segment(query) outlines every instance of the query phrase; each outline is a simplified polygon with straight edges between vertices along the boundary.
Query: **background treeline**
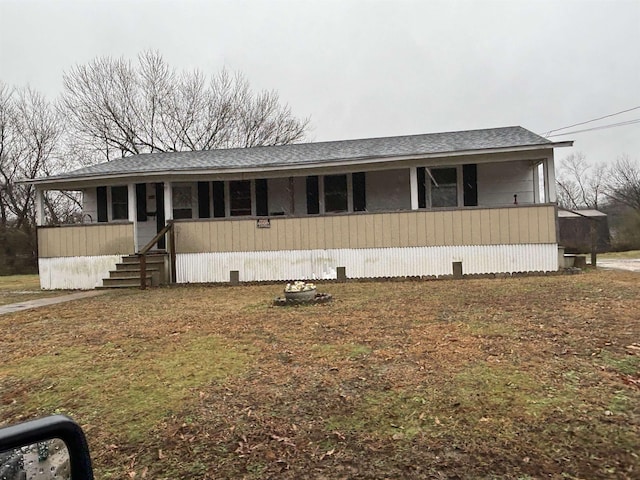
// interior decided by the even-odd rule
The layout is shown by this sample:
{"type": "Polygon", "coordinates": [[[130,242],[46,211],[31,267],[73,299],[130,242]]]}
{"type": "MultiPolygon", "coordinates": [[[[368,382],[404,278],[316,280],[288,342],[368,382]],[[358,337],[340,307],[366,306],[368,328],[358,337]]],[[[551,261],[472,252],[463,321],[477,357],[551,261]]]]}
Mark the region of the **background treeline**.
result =
{"type": "MultiPolygon", "coordinates": [[[[211,77],[198,71],[178,71],[168,65],[158,52],[148,51],[140,54],[135,62],[121,58],[103,57],[73,68],[63,76],[63,91],[57,99],[50,101],[30,87],[13,87],[0,82],[0,275],[35,271],[37,260],[35,226],[34,188],[19,181],[58,173],[96,163],[141,153],[163,152],[287,144],[303,140],[309,128],[309,118],[296,118],[275,91],[253,91],[243,74],[223,70],[211,77]]],[[[76,192],[48,192],[44,199],[46,220],[50,224],[79,222],[80,198],[76,192]]]]}
{"type": "Polygon", "coordinates": [[[611,163],[589,164],[582,153],[571,154],[561,162],[557,171],[558,201],[559,205],[570,210],[585,209],[597,209],[607,214],[611,237],[611,249],[616,250],[633,250],[640,249],[640,165],[625,154],[611,163]]]}

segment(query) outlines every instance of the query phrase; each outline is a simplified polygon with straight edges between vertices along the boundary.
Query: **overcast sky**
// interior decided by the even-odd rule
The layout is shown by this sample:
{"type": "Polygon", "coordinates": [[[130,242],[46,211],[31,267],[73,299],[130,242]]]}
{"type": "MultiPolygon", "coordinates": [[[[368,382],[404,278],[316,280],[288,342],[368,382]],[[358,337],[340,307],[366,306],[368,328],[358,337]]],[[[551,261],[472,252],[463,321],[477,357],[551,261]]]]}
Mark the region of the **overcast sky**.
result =
{"type": "MultiPolygon", "coordinates": [[[[516,125],[541,133],[640,106],[640,0],[578,1],[361,1],[351,0],[232,1],[0,0],[0,80],[12,86],[30,85],[53,99],[61,92],[63,72],[103,55],[134,59],[144,49],[156,49],[177,69],[198,69],[210,74],[225,68],[242,71],[255,89],[275,89],[298,116],[310,116],[313,128],[309,139],[316,141],[388,136],[516,125]]],[[[640,122],[631,125],[551,138],[555,140],[575,140],[575,147],[557,150],[557,159],[580,150],[589,160],[610,162],[623,153],[640,161],[640,122]]],[[[568,130],[575,130],[640,119],[640,109],[568,130]]]]}

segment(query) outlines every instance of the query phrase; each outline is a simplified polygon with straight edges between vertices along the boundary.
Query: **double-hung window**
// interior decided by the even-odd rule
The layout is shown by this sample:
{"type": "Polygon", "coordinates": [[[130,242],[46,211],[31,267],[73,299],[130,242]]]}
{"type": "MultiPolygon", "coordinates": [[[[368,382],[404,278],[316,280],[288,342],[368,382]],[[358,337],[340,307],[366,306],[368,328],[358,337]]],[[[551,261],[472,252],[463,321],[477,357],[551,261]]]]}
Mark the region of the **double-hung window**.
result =
{"type": "Polygon", "coordinates": [[[324,209],[326,213],[343,212],[348,211],[348,199],[347,174],[341,175],[328,175],[324,177],[324,209]]]}
{"type": "Polygon", "coordinates": [[[112,220],[128,220],[128,186],[112,186],[111,191],[112,220]]]}
{"type": "Polygon", "coordinates": [[[230,181],[229,184],[230,208],[230,216],[248,216],[252,215],[251,180],[243,180],[241,181],[230,181]]]}
{"type": "Polygon", "coordinates": [[[172,189],[173,199],[173,219],[188,219],[193,218],[193,210],[192,185],[174,185],[172,189]]]}

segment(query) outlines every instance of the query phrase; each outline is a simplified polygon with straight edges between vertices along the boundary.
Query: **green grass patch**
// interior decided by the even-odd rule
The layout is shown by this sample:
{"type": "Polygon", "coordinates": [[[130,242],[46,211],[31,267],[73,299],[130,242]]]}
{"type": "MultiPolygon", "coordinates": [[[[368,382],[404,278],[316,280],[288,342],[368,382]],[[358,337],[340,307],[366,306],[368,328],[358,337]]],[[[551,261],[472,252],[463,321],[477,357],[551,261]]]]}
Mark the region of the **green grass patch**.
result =
{"type": "Polygon", "coordinates": [[[62,295],[68,292],[54,291],[45,291],[40,289],[39,275],[12,275],[10,276],[0,276],[0,305],[4,305],[23,302],[36,299],[62,295]]]}
{"type": "Polygon", "coordinates": [[[171,345],[143,342],[120,344],[108,343],[97,348],[85,347],[66,348],[57,352],[25,359],[16,364],[3,366],[0,375],[10,374],[26,382],[36,382],[41,386],[22,400],[25,408],[46,414],[64,413],[90,424],[96,421],[104,422],[115,437],[124,433],[129,442],[142,441],[148,434],[149,430],[172,411],[198,399],[198,388],[243,372],[250,356],[246,349],[238,350],[225,345],[217,337],[189,338],[171,345]],[[107,403],[108,409],[101,408],[107,403]]]}
{"type": "Polygon", "coordinates": [[[597,362],[598,363],[607,367],[621,374],[628,375],[640,375],[640,356],[624,354],[625,355],[616,355],[607,351],[603,351],[599,356],[597,362]]]}

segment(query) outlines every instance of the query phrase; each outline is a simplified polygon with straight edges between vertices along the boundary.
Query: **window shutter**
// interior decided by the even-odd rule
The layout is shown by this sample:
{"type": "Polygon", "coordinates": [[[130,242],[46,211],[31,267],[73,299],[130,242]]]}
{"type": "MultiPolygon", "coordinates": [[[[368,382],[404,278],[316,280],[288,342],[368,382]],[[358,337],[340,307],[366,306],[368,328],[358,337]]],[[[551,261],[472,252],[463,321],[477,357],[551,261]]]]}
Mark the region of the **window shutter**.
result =
{"type": "Polygon", "coordinates": [[[256,179],[255,182],[256,208],[256,216],[268,216],[268,188],[266,179],[256,179]]]}
{"type": "Polygon", "coordinates": [[[108,222],[107,207],[107,186],[96,187],[97,197],[97,222],[108,222]]]}
{"type": "Polygon", "coordinates": [[[209,182],[198,182],[198,189],[197,187],[198,195],[198,218],[210,218],[209,186],[209,182]]]}
{"type": "Polygon", "coordinates": [[[147,208],[146,188],[146,184],[136,184],[136,199],[137,217],[137,221],[142,222],[147,220],[147,208]]]}
{"type": "Polygon", "coordinates": [[[417,170],[418,195],[418,208],[427,208],[426,199],[426,173],[424,167],[418,167],[417,170]]]}
{"type": "Polygon", "coordinates": [[[353,207],[354,211],[366,211],[366,193],[365,172],[359,173],[353,173],[352,177],[353,195],[353,207]]]}
{"type": "Polygon", "coordinates": [[[463,166],[463,184],[464,202],[464,206],[478,206],[477,178],[477,164],[468,164],[463,166]]]}
{"type": "Polygon", "coordinates": [[[318,214],[320,210],[319,207],[319,180],[317,176],[308,176],[306,179],[306,186],[307,208],[307,214],[318,214]]]}
{"type": "Polygon", "coordinates": [[[225,204],[224,185],[224,181],[214,181],[212,187],[213,185],[213,198],[214,218],[221,218],[225,217],[225,204]]]}

